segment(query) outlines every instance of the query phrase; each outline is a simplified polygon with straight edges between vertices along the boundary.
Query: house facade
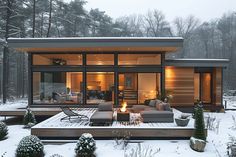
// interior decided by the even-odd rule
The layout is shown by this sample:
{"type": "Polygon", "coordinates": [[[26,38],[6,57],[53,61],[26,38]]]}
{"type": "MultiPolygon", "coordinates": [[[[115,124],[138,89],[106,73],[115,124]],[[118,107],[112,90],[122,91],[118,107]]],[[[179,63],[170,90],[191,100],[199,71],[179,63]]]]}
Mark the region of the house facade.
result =
{"type": "Polygon", "coordinates": [[[166,59],[166,53],[174,53],[183,46],[183,38],[176,37],[166,38],[122,38],[118,37],[112,38],[102,38],[17,38],[10,38],[8,41],[9,46],[20,52],[28,52],[28,80],[29,85],[28,98],[29,106],[34,107],[54,107],[63,105],[87,107],[95,106],[101,102],[113,102],[115,106],[119,106],[124,100],[129,105],[143,104],[148,100],[153,99],[165,94],[171,95],[172,99],[170,101],[172,107],[187,108],[192,108],[197,100],[201,100],[205,107],[218,108],[222,106],[223,73],[223,69],[227,66],[228,60],[224,59],[166,59]]]}

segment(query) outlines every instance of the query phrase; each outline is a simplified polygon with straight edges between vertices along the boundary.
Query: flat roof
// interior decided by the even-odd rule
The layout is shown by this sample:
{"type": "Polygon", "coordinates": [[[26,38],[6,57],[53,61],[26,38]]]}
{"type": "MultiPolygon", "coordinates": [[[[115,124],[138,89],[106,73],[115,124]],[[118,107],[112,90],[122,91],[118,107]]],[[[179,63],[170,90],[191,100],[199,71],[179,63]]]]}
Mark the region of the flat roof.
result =
{"type": "Polygon", "coordinates": [[[191,58],[178,58],[176,59],[166,59],[165,61],[165,65],[167,66],[184,67],[227,67],[229,63],[229,59],[201,59],[197,58],[199,59],[191,58]]]}
{"type": "Polygon", "coordinates": [[[72,37],[68,38],[9,38],[8,43],[9,47],[14,48],[19,51],[24,52],[143,52],[173,52],[183,47],[183,37],[75,37],[71,38],[72,37]]]}

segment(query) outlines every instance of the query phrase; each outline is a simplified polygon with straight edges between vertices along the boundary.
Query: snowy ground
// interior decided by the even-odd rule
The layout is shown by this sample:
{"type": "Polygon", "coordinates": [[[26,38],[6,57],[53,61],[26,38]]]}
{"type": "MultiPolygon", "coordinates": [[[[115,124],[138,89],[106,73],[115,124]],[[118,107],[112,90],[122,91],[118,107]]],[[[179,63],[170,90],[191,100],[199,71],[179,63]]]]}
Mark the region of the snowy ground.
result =
{"type": "Polygon", "coordinates": [[[236,109],[236,90],[230,90],[226,92],[225,92],[223,96],[223,105],[225,105],[225,100],[227,104],[226,109],[236,109]]]}
{"type": "MultiPolygon", "coordinates": [[[[232,116],[236,116],[236,111],[228,111],[225,113],[205,113],[205,116],[209,114],[212,117],[216,117],[220,122],[219,132],[215,131],[208,131],[208,139],[207,137],[208,143],[204,153],[199,153],[192,150],[189,146],[189,140],[149,140],[141,141],[141,146],[145,148],[149,147],[154,150],[160,148],[160,152],[155,156],[162,157],[166,156],[177,157],[184,156],[201,157],[208,156],[212,157],[227,156],[226,151],[227,151],[226,147],[227,145],[229,135],[236,135],[236,131],[231,127],[235,126],[232,116]]],[[[30,134],[30,129],[23,129],[23,125],[9,125],[9,132],[8,139],[4,140],[5,141],[0,141],[0,155],[6,152],[5,157],[12,157],[14,156],[17,145],[22,137],[30,134]]],[[[97,148],[96,153],[98,157],[110,157],[112,153],[112,157],[120,157],[124,156],[125,151],[115,144],[114,140],[96,140],[97,148]]],[[[67,143],[69,144],[57,145],[45,145],[45,153],[46,157],[50,157],[51,155],[56,153],[64,156],[65,157],[73,157],[74,153],[75,143],[67,143]]],[[[127,148],[126,154],[128,152],[133,148],[137,147],[138,144],[131,143],[127,148]]]]}
{"type": "Polygon", "coordinates": [[[18,100],[15,102],[16,101],[12,102],[7,102],[7,103],[3,105],[4,104],[0,104],[0,109],[9,109],[22,108],[26,108],[28,104],[28,99],[22,99],[18,100]]]}
{"type": "MultiPolygon", "coordinates": [[[[226,111],[226,113],[204,113],[205,117],[208,116],[216,118],[216,122],[219,121],[220,123],[218,133],[216,129],[213,131],[209,130],[207,140],[208,142],[204,152],[200,153],[193,151],[189,146],[189,140],[149,140],[141,141],[141,147],[145,148],[149,148],[154,151],[160,148],[160,151],[155,156],[162,157],[168,157],[166,156],[175,157],[210,157],[227,157],[227,142],[229,142],[229,135],[236,136],[236,123],[233,119],[232,116],[236,117],[236,111],[226,111]]],[[[22,137],[30,135],[30,129],[23,129],[23,125],[14,124],[10,123],[8,126],[9,128],[9,132],[8,139],[0,142],[0,156],[5,153],[5,157],[14,157],[15,152],[17,145],[22,137]]],[[[136,148],[139,144],[133,143],[128,145],[126,152],[119,146],[116,145],[114,140],[96,140],[97,149],[96,151],[97,157],[111,157],[111,155],[114,157],[123,157],[125,153],[128,154],[132,148],[136,148]]],[[[74,150],[76,143],[69,143],[60,145],[45,144],[45,156],[49,157],[54,154],[59,154],[65,157],[74,157],[74,150]]],[[[231,101],[232,106],[236,105],[236,101],[231,101]]],[[[4,119],[0,117],[0,121],[4,119]]],[[[22,103],[17,103],[17,105],[21,104],[22,103]]]]}

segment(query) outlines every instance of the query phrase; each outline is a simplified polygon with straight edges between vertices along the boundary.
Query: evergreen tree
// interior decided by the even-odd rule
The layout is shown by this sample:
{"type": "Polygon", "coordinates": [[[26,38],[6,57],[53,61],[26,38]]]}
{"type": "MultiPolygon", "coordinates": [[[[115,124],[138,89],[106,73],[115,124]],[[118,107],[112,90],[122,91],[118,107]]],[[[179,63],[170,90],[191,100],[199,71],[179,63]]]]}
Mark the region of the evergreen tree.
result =
{"type": "Polygon", "coordinates": [[[23,123],[25,126],[29,126],[29,127],[34,125],[35,123],[36,125],[36,120],[34,115],[32,111],[28,108],[26,111],[25,115],[24,116],[23,123]]]}
{"type": "Polygon", "coordinates": [[[193,137],[198,139],[202,139],[202,140],[206,141],[206,135],[204,129],[205,131],[205,126],[203,114],[203,109],[201,104],[199,103],[196,108],[194,118],[195,116],[195,126],[194,135],[193,137]]]}

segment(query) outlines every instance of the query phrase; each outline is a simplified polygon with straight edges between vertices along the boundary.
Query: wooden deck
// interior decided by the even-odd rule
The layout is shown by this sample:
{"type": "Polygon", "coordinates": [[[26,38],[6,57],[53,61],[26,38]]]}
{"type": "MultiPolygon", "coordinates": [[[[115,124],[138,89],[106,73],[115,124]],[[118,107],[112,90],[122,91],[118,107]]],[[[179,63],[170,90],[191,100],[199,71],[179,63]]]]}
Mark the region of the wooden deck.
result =
{"type": "MultiPolygon", "coordinates": [[[[195,120],[191,119],[187,127],[180,127],[173,123],[149,123],[135,122],[135,120],[141,114],[131,114],[131,120],[135,123],[130,123],[120,122],[114,121],[111,126],[90,126],[88,121],[79,121],[75,119],[70,122],[65,120],[66,121],[59,121],[64,115],[62,112],[42,122],[31,128],[31,134],[37,136],[42,139],[77,139],[84,133],[91,133],[95,138],[100,139],[105,138],[107,139],[116,137],[119,133],[121,137],[129,133],[133,139],[144,139],[148,138],[152,139],[157,138],[188,138],[192,136],[194,128],[194,121],[195,120]]],[[[79,109],[77,112],[81,114],[84,114],[90,117],[96,110],[91,108],[89,109],[79,109]]],[[[174,110],[175,117],[180,116],[181,112],[177,110],[174,110]]],[[[114,112],[114,117],[116,116],[116,112],[114,112]]]]}

